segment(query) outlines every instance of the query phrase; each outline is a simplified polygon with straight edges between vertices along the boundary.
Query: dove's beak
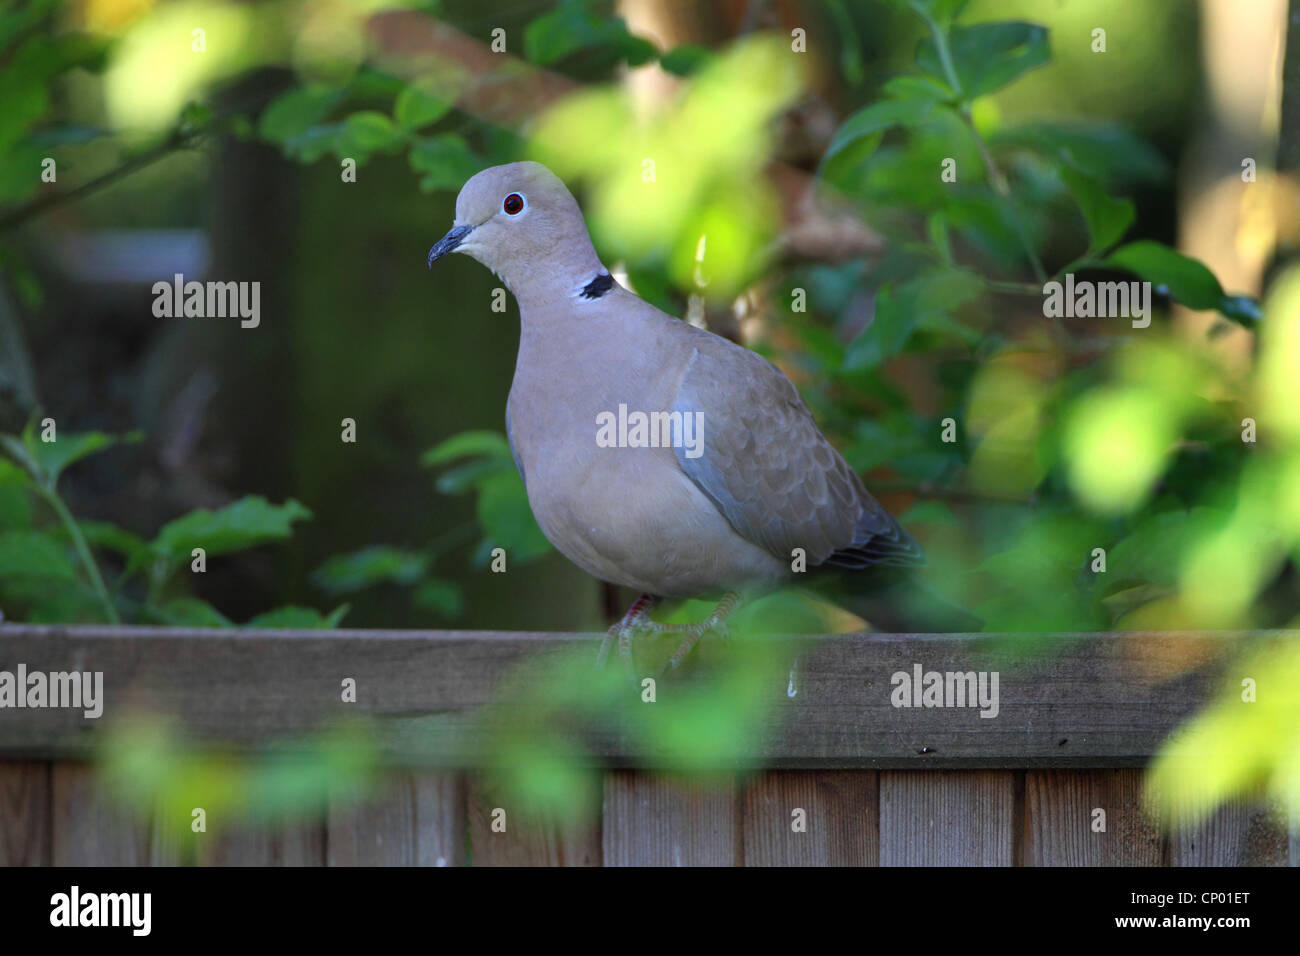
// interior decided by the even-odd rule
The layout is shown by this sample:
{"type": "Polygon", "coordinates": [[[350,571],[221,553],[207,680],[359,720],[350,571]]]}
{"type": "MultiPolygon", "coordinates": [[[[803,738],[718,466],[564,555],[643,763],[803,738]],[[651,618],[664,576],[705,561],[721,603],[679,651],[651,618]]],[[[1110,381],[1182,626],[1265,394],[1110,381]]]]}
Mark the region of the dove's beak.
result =
{"type": "Polygon", "coordinates": [[[450,231],[431,248],[428,258],[428,265],[431,269],[433,263],[438,259],[449,253],[455,251],[465,238],[472,230],[474,226],[462,225],[453,227],[450,231]]]}

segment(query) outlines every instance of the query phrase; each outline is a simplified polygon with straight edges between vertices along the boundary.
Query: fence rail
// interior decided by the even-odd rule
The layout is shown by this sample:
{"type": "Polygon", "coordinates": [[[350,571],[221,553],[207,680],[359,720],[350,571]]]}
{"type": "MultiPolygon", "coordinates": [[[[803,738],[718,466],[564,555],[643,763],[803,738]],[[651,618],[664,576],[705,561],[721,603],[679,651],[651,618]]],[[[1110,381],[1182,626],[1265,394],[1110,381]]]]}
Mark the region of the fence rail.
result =
{"type": "Polygon", "coordinates": [[[500,683],[522,663],[595,645],[591,635],[403,631],[249,631],[0,625],[0,671],[102,671],[107,714],[96,721],[71,708],[0,708],[0,864],[526,864],[1199,865],[1298,865],[1300,842],[1278,809],[1244,803],[1228,804],[1200,827],[1166,835],[1141,811],[1141,769],[1169,733],[1215,696],[1244,648],[1290,635],[1170,633],[1055,635],[1017,642],[988,636],[842,634],[787,642],[797,678],[772,686],[773,714],[748,755],[767,768],[759,774],[722,766],[707,785],[663,776],[614,729],[589,741],[604,763],[594,819],[575,824],[508,814],[505,833],[493,827],[499,807],[473,756],[484,752],[479,709],[501,697],[500,683]],[[300,738],[344,715],[370,717],[388,766],[381,788],[366,803],[332,802],[323,819],[295,824],[215,828],[211,836],[178,839],[156,819],[113,804],[87,760],[123,708],[169,715],[196,741],[241,752],[300,738]],[[897,708],[890,703],[893,674],[999,671],[998,714],[989,720],[975,708],[897,708]],[[342,703],[339,688],[345,676],[359,682],[356,703],[342,703]],[[1105,832],[1095,830],[1096,810],[1105,810],[1105,832]]]}

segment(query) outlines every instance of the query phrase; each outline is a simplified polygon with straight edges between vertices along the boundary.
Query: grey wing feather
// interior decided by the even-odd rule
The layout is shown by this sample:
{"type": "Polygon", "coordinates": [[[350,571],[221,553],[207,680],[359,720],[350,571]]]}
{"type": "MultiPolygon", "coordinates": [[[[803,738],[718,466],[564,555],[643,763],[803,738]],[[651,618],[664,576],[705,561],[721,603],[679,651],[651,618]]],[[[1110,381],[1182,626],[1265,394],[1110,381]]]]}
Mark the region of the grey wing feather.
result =
{"type": "Polygon", "coordinates": [[[759,355],[721,339],[696,349],[680,382],[673,412],[702,412],[703,454],[690,459],[685,448],[674,448],[681,467],[743,537],[786,561],[794,548],[803,548],[810,566],[827,564],[856,569],[872,565],[916,565],[924,562],[919,546],[864,488],[860,479],[823,435],[795,387],[780,370],[759,355]]]}

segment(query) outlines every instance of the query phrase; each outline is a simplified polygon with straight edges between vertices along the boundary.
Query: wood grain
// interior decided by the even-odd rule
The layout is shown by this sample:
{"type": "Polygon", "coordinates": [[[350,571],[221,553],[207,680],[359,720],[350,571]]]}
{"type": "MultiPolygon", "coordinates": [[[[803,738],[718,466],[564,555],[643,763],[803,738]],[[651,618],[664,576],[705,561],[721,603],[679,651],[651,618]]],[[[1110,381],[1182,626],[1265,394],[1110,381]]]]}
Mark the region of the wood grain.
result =
{"type": "Polygon", "coordinates": [[[1195,825],[1181,827],[1173,831],[1169,838],[1169,864],[1173,866],[1287,866],[1289,849],[1286,814],[1282,807],[1236,799],[1220,807],[1205,820],[1195,825]]]}
{"type": "Polygon", "coordinates": [[[310,822],[287,822],[277,821],[264,824],[242,823],[216,830],[211,843],[197,854],[196,862],[200,865],[213,866],[323,866],[326,862],[326,840],[325,823],[318,819],[310,822]]]}
{"type": "Polygon", "coordinates": [[[329,866],[453,866],[463,863],[465,840],[465,810],[463,782],[458,774],[423,771],[407,771],[392,774],[383,781],[377,794],[359,803],[353,799],[340,797],[331,801],[326,832],[326,859],[329,866]]]}
{"type": "Polygon", "coordinates": [[[878,774],[873,771],[771,771],[758,776],[745,787],[743,802],[743,858],[745,866],[875,866],[879,864],[879,807],[878,774]],[[805,830],[795,831],[794,811],[803,810],[805,830]]]}
{"type": "Polygon", "coordinates": [[[737,838],[736,782],[730,777],[715,783],[689,783],[646,772],[616,771],[606,774],[602,828],[603,861],[605,866],[731,866],[743,861],[737,838]]]}
{"type": "Polygon", "coordinates": [[[1015,837],[1014,832],[1015,786],[1014,773],[1003,771],[930,772],[889,771],[880,773],[880,863],[884,866],[1011,866],[1015,861],[1015,837]]]}
{"type": "Polygon", "coordinates": [[[1162,861],[1162,838],[1156,822],[1141,808],[1142,771],[1125,769],[1090,771],[1026,771],[1026,808],[1024,863],[1028,866],[1159,866],[1162,861]]]}
{"type": "Polygon", "coordinates": [[[167,852],[155,852],[151,809],[123,806],[106,793],[93,768],[86,764],[60,762],[53,765],[51,779],[52,863],[57,866],[138,866],[171,862],[167,852]]]}
{"type": "Polygon", "coordinates": [[[51,765],[43,761],[0,761],[0,866],[25,866],[48,865],[51,861],[51,823],[50,816],[51,794],[51,765]]]}
{"type": "Polygon", "coordinates": [[[538,810],[518,806],[497,787],[477,776],[471,776],[468,786],[469,835],[471,862],[473,866],[599,866],[601,862],[601,835],[598,794],[591,794],[563,817],[556,810],[538,810]],[[504,820],[505,831],[492,827],[494,820],[504,820]]]}
{"type": "MultiPolygon", "coordinates": [[[[1214,635],[1138,634],[1043,636],[1012,665],[996,654],[988,636],[848,635],[783,642],[782,652],[800,658],[801,692],[790,699],[783,679],[772,681],[772,715],[740,760],[784,768],[1109,768],[1142,766],[1168,733],[1214,696],[1225,653],[1251,641],[1214,635]],[[1000,709],[996,719],[983,719],[975,708],[896,708],[890,704],[891,676],[918,663],[938,671],[1001,670],[1000,709]]],[[[150,628],[0,626],[0,660],[22,660],[39,669],[91,668],[105,671],[106,713],[96,722],[68,709],[13,709],[0,724],[0,757],[77,758],[89,755],[102,728],[132,704],[173,716],[194,738],[240,749],[260,748],[273,739],[309,734],[341,718],[372,717],[383,756],[409,766],[481,766],[490,736],[477,716],[483,704],[497,700],[502,679],[525,661],[540,662],[573,650],[594,648],[596,637],[584,635],[456,632],[171,630],[150,628]],[[356,704],[341,704],[338,685],[344,676],[357,676],[360,692],[356,704]]],[[[629,739],[600,726],[588,735],[594,753],[618,763],[655,766],[629,739]]]]}

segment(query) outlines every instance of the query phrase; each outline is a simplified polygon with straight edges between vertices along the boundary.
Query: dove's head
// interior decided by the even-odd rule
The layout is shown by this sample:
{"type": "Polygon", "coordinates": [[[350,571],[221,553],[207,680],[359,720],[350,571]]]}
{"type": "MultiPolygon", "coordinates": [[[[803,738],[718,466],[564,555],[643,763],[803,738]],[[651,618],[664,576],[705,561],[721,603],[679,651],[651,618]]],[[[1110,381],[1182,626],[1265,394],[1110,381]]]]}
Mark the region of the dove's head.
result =
{"type": "Polygon", "coordinates": [[[454,227],[429,250],[428,265],[450,252],[464,252],[499,275],[519,299],[532,292],[555,294],[572,285],[575,293],[604,269],[595,253],[579,205],[561,180],[548,169],[537,162],[518,162],[485,169],[468,180],[458,194],[454,227]]]}

